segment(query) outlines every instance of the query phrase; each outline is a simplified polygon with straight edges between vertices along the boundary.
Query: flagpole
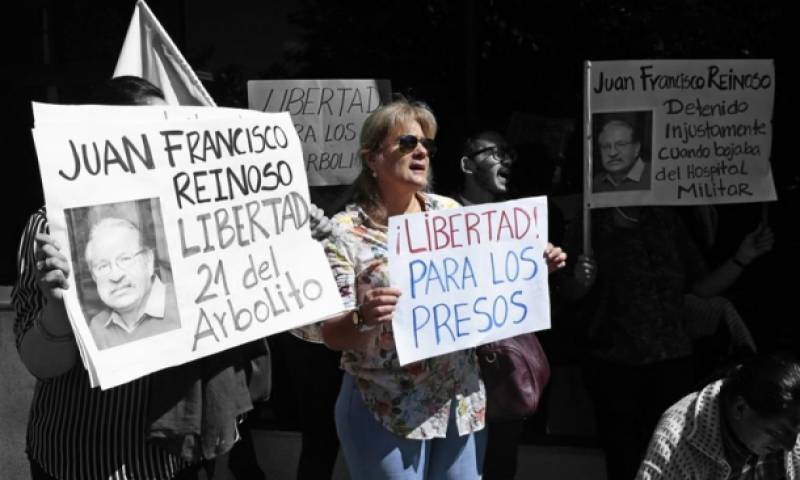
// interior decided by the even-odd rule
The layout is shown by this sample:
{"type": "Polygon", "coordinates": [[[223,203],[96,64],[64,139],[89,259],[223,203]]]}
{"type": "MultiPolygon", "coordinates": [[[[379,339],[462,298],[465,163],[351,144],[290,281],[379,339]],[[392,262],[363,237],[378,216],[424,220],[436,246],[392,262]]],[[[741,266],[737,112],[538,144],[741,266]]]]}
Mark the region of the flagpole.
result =
{"type": "Polygon", "coordinates": [[[584,166],[583,170],[584,174],[583,181],[583,215],[582,219],[583,229],[583,254],[588,256],[592,255],[591,240],[591,209],[590,196],[592,189],[592,136],[591,125],[590,86],[591,62],[587,60],[584,64],[584,89],[583,93],[584,99],[584,119],[583,123],[584,133],[584,156],[583,160],[584,166]]]}

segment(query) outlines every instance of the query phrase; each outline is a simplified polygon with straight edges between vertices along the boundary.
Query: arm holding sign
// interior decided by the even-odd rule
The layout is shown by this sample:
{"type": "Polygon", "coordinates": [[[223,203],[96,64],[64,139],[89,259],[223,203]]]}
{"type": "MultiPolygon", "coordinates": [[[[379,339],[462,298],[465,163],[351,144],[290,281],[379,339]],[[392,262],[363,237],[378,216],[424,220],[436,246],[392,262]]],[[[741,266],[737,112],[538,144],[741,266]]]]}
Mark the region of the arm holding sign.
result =
{"type": "MultiPolygon", "coordinates": [[[[338,236],[348,234],[340,231],[325,242],[325,251],[345,305],[353,309],[340,316],[322,323],[321,328],[322,339],[329,348],[339,351],[361,349],[369,342],[379,329],[373,328],[381,322],[391,322],[392,316],[397,300],[401,293],[399,289],[386,287],[378,288],[358,288],[351,246],[347,240],[338,236]]],[[[367,286],[368,282],[362,282],[362,287],[367,286]]]]}
{"type": "Polygon", "coordinates": [[[745,236],[735,254],[727,261],[721,264],[718,268],[702,279],[692,285],[692,291],[700,297],[709,297],[718,295],[732,285],[741,275],[746,267],[763,255],[771,251],[774,244],[774,235],[770,227],[762,223],[756,229],[745,236]]]}
{"type": "Polygon", "coordinates": [[[548,266],[548,272],[552,273],[565,266],[566,264],[567,254],[559,247],[554,246],[553,244],[548,242],[544,250],[544,257],[548,266]]]}
{"type": "Polygon", "coordinates": [[[52,237],[44,233],[48,229],[43,210],[33,215],[29,221],[20,243],[18,263],[19,277],[13,293],[13,301],[17,316],[15,324],[18,350],[22,361],[30,372],[38,378],[52,378],[68,372],[75,364],[78,354],[75,341],[63,302],[63,290],[69,287],[68,277],[70,270],[69,263],[52,237]]]}
{"type": "Polygon", "coordinates": [[[321,208],[312,203],[309,205],[309,211],[310,227],[312,238],[318,241],[324,240],[326,238],[332,233],[332,223],[321,208]]]}
{"type": "Polygon", "coordinates": [[[355,310],[337,318],[325,322],[322,326],[323,339],[328,347],[334,350],[353,350],[362,348],[379,330],[377,326],[384,322],[391,322],[398,297],[402,294],[398,288],[381,287],[367,290],[363,297],[361,305],[355,310]],[[361,317],[357,321],[355,316],[361,317]]]}

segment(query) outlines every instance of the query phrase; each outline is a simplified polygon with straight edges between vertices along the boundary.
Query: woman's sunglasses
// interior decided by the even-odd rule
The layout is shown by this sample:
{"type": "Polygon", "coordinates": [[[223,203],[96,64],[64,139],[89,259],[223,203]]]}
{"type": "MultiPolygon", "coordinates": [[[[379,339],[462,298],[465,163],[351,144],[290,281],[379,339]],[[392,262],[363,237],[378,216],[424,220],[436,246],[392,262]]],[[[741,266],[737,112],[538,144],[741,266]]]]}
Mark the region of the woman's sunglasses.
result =
{"type": "Polygon", "coordinates": [[[428,151],[428,156],[432,158],[435,154],[437,150],[434,140],[429,138],[419,138],[415,135],[407,134],[399,137],[397,141],[398,145],[402,151],[407,152],[413,151],[417,146],[417,145],[421,143],[423,147],[428,151]]]}

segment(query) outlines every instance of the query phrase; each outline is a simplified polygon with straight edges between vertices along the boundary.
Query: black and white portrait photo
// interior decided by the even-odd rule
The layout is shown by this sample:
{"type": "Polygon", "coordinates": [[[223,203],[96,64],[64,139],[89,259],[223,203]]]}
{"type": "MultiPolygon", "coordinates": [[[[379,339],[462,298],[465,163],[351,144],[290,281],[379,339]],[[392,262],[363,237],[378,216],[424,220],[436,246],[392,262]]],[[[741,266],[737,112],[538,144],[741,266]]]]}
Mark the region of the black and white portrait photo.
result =
{"type": "Polygon", "coordinates": [[[158,198],[69,209],[65,211],[71,243],[74,247],[72,254],[79,299],[97,348],[101,350],[178,329],[180,325],[158,198]]]}
{"type": "Polygon", "coordinates": [[[592,115],[594,173],[592,183],[594,193],[607,192],[649,190],[651,186],[652,111],[639,111],[596,113],[592,115]]]}

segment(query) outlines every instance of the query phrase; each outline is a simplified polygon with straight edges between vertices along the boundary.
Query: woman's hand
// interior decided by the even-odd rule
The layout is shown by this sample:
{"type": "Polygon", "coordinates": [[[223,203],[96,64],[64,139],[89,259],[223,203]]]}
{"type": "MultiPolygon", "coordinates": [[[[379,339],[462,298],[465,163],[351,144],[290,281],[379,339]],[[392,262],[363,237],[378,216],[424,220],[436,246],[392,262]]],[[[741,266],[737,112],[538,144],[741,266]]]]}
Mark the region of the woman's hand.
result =
{"type": "Polygon", "coordinates": [[[68,277],[70,273],[70,266],[68,260],[60,251],[60,247],[56,241],[52,236],[43,233],[39,233],[35,235],[36,247],[36,272],[37,286],[43,294],[49,300],[57,300],[61,301],[63,298],[63,291],[69,287],[68,277]]]}
{"type": "Polygon", "coordinates": [[[77,345],[74,339],[72,328],[63,301],[64,290],[70,287],[68,279],[70,272],[70,265],[54,238],[46,234],[39,233],[34,238],[36,249],[34,257],[34,264],[37,287],[45,298],[44,306],[34,322],[35,327],[26,332],[19,347],[20,356],[24,364],[33,375],[41,379],[50,378],[62,375],[72,369],[79,357],[77,345]]]}
{"type": "Polygon", "coordinates": [[[312,238],[319,241],[324,239],[329,236],[332,230],[332,223],[328,217],[327,217],[322,209],[311,203],[309,207],[309,222],[312,238]]]}
{"type": "Polygon", "coordinates": [[[548,272],[551,273],[565,266],[567,255],[560,247],[555,247],[552,243],[548,242],[543,254],[548,267],[548,272]]]}
{"type": "Polygon", "coordinates": [[[359,313],[362,317],[364,324],[371,326],[375,326],[382,322],[390,322],[396,307],[397,301],[402,292],[400,289],[389,287],[379,287],[366,290],[360,301],[359,313]]]}

